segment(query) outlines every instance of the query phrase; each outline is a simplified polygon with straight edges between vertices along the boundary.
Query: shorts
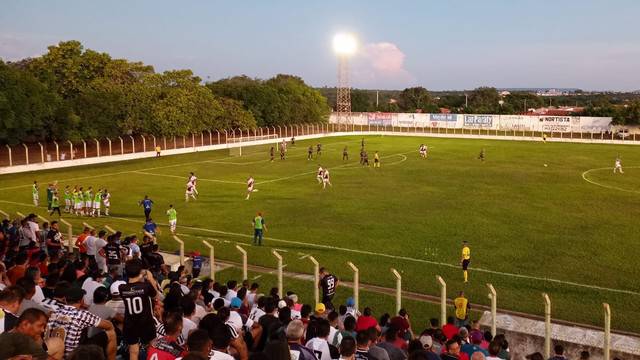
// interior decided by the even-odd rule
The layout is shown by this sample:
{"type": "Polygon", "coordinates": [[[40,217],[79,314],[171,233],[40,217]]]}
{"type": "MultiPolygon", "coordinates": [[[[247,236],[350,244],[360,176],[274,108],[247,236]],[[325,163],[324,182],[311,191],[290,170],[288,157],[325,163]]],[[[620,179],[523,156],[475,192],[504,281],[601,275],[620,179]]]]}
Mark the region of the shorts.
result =
{"type": "Polygon", "coordinates": [[[71,200],[67,199],[65,201],[65,205],[67,206],[71,206],[71,200]]]}
{"type": "Polygon", "coordinates": [[[169,224],[171,227],[175,227],[177,222],[177,220],[169,220],[169,224]]]}
{"type": "Polygon", "coordinates": [[[81,202],[79,202],[75,204],[75,208],[78,210],[82,209],[83,207],[83,203],[81,202]]]}
{"type": "Polygon", "coordinates": [[[470,259],[465,259],[464,261],[463,259],[462,265],[462,269],[466,271],[468,268],[469,262],[470,264],[470,259]]]}
{"type": "Polygon", "coordinates": [[[128,345],[134,345],[140,343],[147,344],[156,338],[156,330],[153,321],[143,323],[135,322],[136,323],[130,322],[128,323],[125,321],[123,329],[123,337],[125,341],[128,345]]]}
{"type": "Polygon", "coordinates": [[[103,203],[105,207],[108,207],[106,208],[110,207],[110,202],[108,201],[104,201],[103,203]]]}
{"type": "Polygon", "coordinates": [[[92,201],[86,201],[85,203],[85,207],[87,208],[91,208],[92,206],[92,201]]]}
{"type": "Polygon", "coordinates": [[[248,187],[247,191],[249,192],[253,192],[254,188],[253,186],[249,187],[248,187]]]}
{"type": "Polygon", "coordinates": [[[99,209],[101,205],[100,202],[94,202],[93,204],[93,208],[98,209],[99,209]]]}
{"type": "Polygon", "coordinates": [[[39,200],[39,195],[37,194],[33,194],[33,199],[35,200],[39,200]]]}

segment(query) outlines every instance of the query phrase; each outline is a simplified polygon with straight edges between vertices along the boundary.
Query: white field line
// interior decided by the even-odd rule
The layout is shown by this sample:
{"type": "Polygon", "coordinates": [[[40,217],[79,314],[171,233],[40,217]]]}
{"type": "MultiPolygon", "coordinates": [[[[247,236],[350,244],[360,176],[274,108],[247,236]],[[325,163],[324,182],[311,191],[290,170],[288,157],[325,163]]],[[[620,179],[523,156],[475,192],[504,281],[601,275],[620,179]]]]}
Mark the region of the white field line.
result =
{"type": "MultiPolygon", "coordinates": [[[[590,169],[582,173],[582,178],[589,183],[598,186],[609,189],[614,190],[633,193],[640,194],[640,191],[626,189],[614,186],[607,185],[599,183],[588,178],[587,175],[588,174],[592,172],[605,170],[612,171],[613,171],[613,167],[606,167],[602,168],[598,168],[590,169]]],[[[628,168],[640,168],[640,166],[631,166],[629,167],[625,167],[628,168]]]]}
{"type": "MultiPolygon", "coordinates": [[[[116,172],[87,176],[64,179],[58,179],[42,181],[39,182],[45,184],[55,181],[62,182],[68,182],[80,180],[84,180],[102,177],[106,177],[131,173],[135,173],[137,171],[145,171],[163,169],[204,163],[213,162],[218,162],[227,163],[222,160],[227,159],[234,159],[238,157],[234,156],[227,156],[219,159],[204,160],[182,163],[162,166],[138,169],[116,172]]],[[[0,191],[29,187],[33,184],[27,184],[25,185],[19,185],[1,188],[0,191]]],[[[263,155],[266,153],[258,151],[260,152],[253,152],[243,156],[263,155]]],[[[328,146],[334,144],[344,144],[349,142],[339,141],[341,142],[334,142],[328,143],[324,146],[328,146]]],[[[269,162],[266,159],[253,162],[251,163],[269,162]]],[[[299,157],[303,155],[295,155],[299,157]]],[[[305,152],[306,148],[304,148],[305,152]]],[[[228,163],[232,164],[232,162],[228,163]]]]}

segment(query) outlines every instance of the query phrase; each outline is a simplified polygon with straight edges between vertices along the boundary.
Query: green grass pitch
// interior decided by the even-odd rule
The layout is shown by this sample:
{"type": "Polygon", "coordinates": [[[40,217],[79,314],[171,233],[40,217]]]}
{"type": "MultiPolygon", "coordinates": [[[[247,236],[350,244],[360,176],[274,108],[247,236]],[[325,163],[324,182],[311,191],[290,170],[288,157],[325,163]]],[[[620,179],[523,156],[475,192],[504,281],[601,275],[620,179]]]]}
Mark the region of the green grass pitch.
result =
{"type": "MultiPolygon", "coordinates": [[[[361,282],[394,287],[394,279],[389,269],[393,266],[403,274],[403,289],[436,295],[439,290],[434,276],[441,275],[447,281],[449,298],[464,289],[473,303],[488,304],[486,284],[491,282],[498,292],[498,307],[541,315],[543,311],[542,291],[552,298],[552,317],[597,325],[602,323],[602,301],[612,306],[614,329],[636,331],[640,326],[640,281],[638,277],[640,198],[640,149],[633,146],[377,136],[364,137],[372,163],[374,151],[379,151],[383,166],[378,169],[358,165],[361,137],[332,137],[298,142],[289,148],[286,160],[269,162],[268,145],[242,148],[242,156],[230,156],[224,150],[4,176],[0,177],[0,209],[9,212],[32,212],[30,183],[38,179],[44,201],[46,183],[57,179],[60,185],[107,187],[112,195],[112,217],[87,220],[96,226],[107,225],[129,232],[140,232],[144,213],[137,203],[147,193],[156,204],[151,216],[161,225],[168,223],[164,213],[171,202],[178,210],[178,232],[189,250],[200,248],[202,239],[214,239],[217,258],[240,261],[235,243],[251,243],[252,219],[257,211],[263,211],[268,228],[264,247],[248,247],[250,264],[276,266],[270,249],[282,249],[288,271],[312,272],[312,264],[302,257],[309,253],[342,279],[352,279],[347,260],[359,265],[361,282]],[[463,284],[459,265],[461,241],[470,241],[472,256],[469,284],[463,284]],[[184,191],[189,171],[197,174],[199,199],[185,204],[184,191]],[[333,186],[323,190],[314,177],[319,164],[330,169],[333,186]],[[321,158],[307,161],[307,145],[324,144],[321,158]],[[258,190],[247,202],[245,181],[253,175],[258,190]],[[421,159],[416,151],[421,143],[429,145],[429,159],[421,159]],[[613,175],[613,162],[620,155],[625,173],[613,175]],[[348,146],[350,160],[342,162],[343,146],[348,146]],[[477,160],[481,148],[486,150],[486,161],[477,160]]],[[[165,225],[160,239],[162,249],[176,249],[165,225]]],[[[421,319],[439,315],[433,306],[425,306],[421,319]]],[[[67,216],[78,227],[87,219],[67,216]]],[[[338,294],[345,297],[350,290],[342,288],[338,294]]],[[[375,306],[375,297],[365,301],[375,306]]]]}

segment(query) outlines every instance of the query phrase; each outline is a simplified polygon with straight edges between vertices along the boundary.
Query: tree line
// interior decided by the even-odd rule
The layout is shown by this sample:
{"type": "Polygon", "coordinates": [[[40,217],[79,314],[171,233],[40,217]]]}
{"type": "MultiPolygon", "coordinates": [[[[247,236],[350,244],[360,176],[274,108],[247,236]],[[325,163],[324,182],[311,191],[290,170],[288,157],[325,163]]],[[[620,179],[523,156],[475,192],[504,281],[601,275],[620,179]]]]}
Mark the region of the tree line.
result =
{"type": "Polygon", "coordinates": [[[330,109],[325,98],[316,90],[306,85],[301,78],[288,75],[278,75],[268,80],[254,79],[242,76],[225,79],[206,84],[190,70],[174,70],[157,73],[152,66],[123,59],[114,59],[109,54],[86,49],[77,41],[67,41],[49,47],[47,53],[39,57],[8,63],[0,61],[0,144],[40,141],[111,137],[126,134],[146,134],[162,136],[184,135],[209,129],[252,128],[258,126],[327,121],[330,109]]]}
{"type": "MultiPolygon", "coordinates": [[[[352,112],[412,112],[439,113],[443,108],[453,113],[494,114],[524,114],[528,109],[549,106],[566,106],[583,107],[583,112],[574,115],[613,117],[613,124],[629,125],[640,124],[640,95],[631,93],[616,93],[590,94],[581,92],[575,95],[568,95],[552,97],[543,97],[530,92],[520,91],[511,92],[503,97],[496,88],[488,87],[480,87],[468,92],[456,91],[450,91],[432,92],[423,87],[414,87],[401,90],[375,90],[351,89],[352,112]]],[[[327,87],[318,89],[323,95],[327,97],[331,106],[335,108],[336,89],[327,87]]]]}

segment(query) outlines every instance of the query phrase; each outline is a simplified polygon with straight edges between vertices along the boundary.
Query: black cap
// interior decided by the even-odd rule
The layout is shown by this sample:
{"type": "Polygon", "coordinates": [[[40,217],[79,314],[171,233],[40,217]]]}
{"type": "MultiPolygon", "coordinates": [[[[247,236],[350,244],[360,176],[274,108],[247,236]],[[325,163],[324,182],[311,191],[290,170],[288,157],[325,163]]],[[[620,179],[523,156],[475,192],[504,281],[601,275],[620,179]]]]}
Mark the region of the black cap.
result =
{"type": "Polygon", "coordinates": [[[71,304],[79,302],[84,296],[86,293],[86,291],[80,288],[76,287],[73,287],[66,291],[65,297],[67,304],[71,304]]]}

